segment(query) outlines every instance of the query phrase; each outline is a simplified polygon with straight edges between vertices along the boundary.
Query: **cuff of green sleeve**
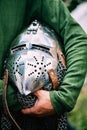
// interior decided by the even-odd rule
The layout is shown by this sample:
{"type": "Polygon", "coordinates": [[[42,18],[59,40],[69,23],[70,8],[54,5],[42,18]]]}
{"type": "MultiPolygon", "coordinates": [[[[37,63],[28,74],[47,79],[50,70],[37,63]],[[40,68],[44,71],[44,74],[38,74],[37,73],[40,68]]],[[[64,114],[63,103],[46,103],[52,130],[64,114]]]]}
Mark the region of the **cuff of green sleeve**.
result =
{"type": "Polygon", "coordinates": [[[61,103],[59,102],[61,101],[58,101],[57,91],[50,91],[50,96],[51,102],[55,110],[58,115],[62,114],[64,111],[64,109],[61,103]]]}

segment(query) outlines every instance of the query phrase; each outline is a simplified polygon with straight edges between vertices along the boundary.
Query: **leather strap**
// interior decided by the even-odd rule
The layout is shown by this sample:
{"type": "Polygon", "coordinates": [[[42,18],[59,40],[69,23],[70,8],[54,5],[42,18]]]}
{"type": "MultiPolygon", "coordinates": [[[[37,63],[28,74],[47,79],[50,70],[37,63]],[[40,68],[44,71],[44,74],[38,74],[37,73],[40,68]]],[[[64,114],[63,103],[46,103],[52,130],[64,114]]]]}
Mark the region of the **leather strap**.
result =
{"type": "MultiPolygon", "coordinates": [[[[58,78],[55,73],[53,69],[50,69],[48,72],[50,78],[53,85],[53,88],[54,90],[58,88],[59,86],[59,82],[58,78]]],[[[61,49],[58,48],[57,50],[57,54],[59,61],[60,59],[62,63],[65,68],[66,68],[66,65],[65,58],[61,50],[61,49]]]]}
{"type": "Polygon", "coordinates": [[[66,62],[64,54],[62,53],[61,49],[58,48],[57,51],[57,55],[59,59],[60,60],[61,60],[64,67],[66,68],[66,62]]]}
{"type": "Polygon", "coordinates": [[[21,129],[20,127],[12,116],[9,109],[6,97],[7,88],[8,80],[8,70],[6,69],[4,73],[4,78],[3,89],[2,98],[3,104],[4,112],[6,115],[6,117],[7,115],[16,127],[18,130],[22,130],[21,129]]]}
{"type": "Polygon", "coordinates": [[[54,90],[58,88],[59,84],[59,82],[57,76],[56,77],[55,73],[53,69],[50,69],[48,72],[50,78],[52,83],[53,87],[54,90]]]}

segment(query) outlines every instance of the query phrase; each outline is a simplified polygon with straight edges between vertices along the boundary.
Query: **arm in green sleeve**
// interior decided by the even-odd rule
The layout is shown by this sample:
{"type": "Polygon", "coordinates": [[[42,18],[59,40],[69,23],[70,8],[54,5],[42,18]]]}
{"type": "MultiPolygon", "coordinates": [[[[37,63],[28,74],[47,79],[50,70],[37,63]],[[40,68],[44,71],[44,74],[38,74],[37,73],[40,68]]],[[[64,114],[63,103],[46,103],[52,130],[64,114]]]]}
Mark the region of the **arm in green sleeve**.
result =
{"type": "Polygon", "coordinates": [[[50,92],[50,95],[51,101],[57,113],[61,113],[65,111],[71,111],[74,107],[75,105],[81,89],[83,85],[87,68],[87,36],[80,27],[71,16],[69,12],[62,2],[61,0],[53,0],[55,1],[49,0],[45,0],[45,3],[43,0],[42,18],[42,20],[48,24],[60,35],[63,40],[63,43],[62,43],[64,47],[66,61],[67,67],[67,71],[62,83],[58,91],[54,91],[50,92]]]}

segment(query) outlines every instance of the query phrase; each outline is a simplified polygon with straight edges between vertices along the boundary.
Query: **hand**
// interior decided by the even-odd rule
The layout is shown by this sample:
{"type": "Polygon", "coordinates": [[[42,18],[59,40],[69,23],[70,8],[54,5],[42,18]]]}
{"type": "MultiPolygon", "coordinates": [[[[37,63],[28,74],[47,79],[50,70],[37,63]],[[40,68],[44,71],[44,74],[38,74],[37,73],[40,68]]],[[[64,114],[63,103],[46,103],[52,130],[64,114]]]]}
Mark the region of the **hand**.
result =
{"type": "Polygon", "coordinates": [[[42,116],[51,115],[55,113],[55,111],[52,105],[50,100],[49,91],[41,90],[37,90],[39,91],[34,92],[34,95],[36,95],[38,99],[37,100],[34,106],[30,108],[23,109],[20,111],[24,114],[32,114],[38,116],[42,116]]]}

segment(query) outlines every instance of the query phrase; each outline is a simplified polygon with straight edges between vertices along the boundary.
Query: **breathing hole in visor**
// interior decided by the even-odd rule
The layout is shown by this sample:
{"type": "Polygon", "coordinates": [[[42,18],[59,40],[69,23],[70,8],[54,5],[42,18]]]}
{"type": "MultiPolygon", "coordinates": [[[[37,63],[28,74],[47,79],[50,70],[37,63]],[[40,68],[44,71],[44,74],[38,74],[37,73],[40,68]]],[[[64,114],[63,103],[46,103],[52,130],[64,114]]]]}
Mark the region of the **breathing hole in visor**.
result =
{"type": "Polygon", "coordinates": [[[33,64],[32,62],[32,64],[28,62],[27,65],[29,67],[27,67],[29,71],[32,66],[31,72],[30,70],[30,73],[28,73],[28,77],[33,77],[31,76],[36,75],[36,81],[38,81],[41,76],[41,79],[45,81],[46,80],[45,77],[47,74],[47,70],[48,66],[51,66],[51,62],[47,61],[49,62],[47,63],[44,62],[45,58],[43,55],[41,59],[40,62],[34,54],[33,58],[36,62],[33,64]]]}

